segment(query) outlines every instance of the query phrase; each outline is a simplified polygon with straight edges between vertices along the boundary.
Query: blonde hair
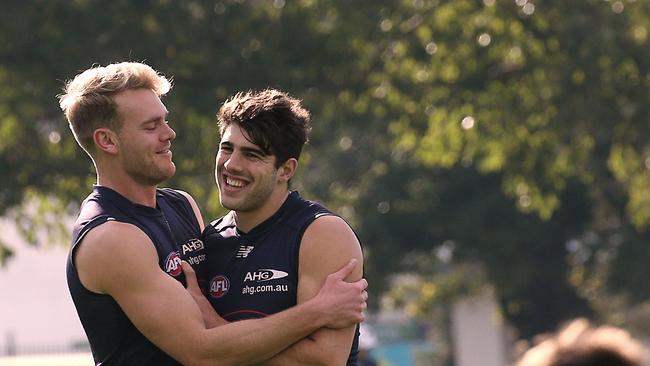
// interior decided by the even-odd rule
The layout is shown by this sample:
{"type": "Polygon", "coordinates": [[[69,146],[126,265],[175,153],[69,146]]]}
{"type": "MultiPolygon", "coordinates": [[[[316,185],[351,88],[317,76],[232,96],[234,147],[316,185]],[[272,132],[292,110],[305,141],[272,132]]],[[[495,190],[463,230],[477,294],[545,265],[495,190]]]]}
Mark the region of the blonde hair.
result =
{"type": "Polygon", "coordinates": [[[598,366],[602,365],[613,366],[642,366],[647,361],[644,346],[636,340],[625,330],[610,326],[592,327],[587,319],[580,318],[571,322],[554,336],[543,341],[526,352],[516,365],[521,366],[598,366]]]}
{"type": "Polygon", "coordinates": [[[93,148],[93,133],[97,128],[106,127],[118,132],[121,127],[121,123],[113,97],[118,93],[126,90],[144,88],[152,90],[159,96],[165,95],[171,88],[171,81],[163,76],[146,64],[135,62],[123,62],[108,65],[103,67],[99,66],[85,70],[66,83],[63,94],[59,95],[60,106],[65,114],[75,138],[81,147],[90,155],[93,148]]]}

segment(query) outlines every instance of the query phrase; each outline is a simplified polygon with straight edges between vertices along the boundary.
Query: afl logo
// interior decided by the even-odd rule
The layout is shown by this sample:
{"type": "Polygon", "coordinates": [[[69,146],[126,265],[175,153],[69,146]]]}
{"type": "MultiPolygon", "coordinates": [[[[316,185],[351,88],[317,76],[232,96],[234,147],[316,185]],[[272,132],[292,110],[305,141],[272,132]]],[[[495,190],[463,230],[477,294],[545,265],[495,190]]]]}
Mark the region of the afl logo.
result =
{"type": "Polygon", "coordinates": [[[223,296],[228,292],[229,288],[229,281],[227,277],[219,275],[212,278],[210,282],[209,291],[210,296],[214,298],[219,298],[223,296]]]}
{"type": "Polygon", "coordinates": [[[165,261],[165,271],[172,276],[176,277],[182,273],[181,259],[179,256],[178,252],[171,252],[167,257],[165,261]]]}

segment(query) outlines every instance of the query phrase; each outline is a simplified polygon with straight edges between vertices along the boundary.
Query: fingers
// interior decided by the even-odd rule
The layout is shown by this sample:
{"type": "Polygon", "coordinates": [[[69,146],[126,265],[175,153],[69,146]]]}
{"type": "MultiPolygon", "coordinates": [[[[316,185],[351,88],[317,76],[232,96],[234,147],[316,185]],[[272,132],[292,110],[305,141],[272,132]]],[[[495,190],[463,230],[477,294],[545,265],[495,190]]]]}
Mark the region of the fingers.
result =
{"type": "Polygon", "coordinates": [[[356,282],[358,283],[361,288],[361,289],[365,291],[367,289],[368,285],[367,279],[363,278],[360,280],[356,282]]]}
{"type": "Polygon", "coordinates": [[[362,297],[363,299],[361,315],[362,321],[365,319],[365,311],[367,308],[368,293],[364,290],[362,293],[362,297]]]}
{"type": "Polygon", "coordinates": [[[365,319],[365,312],[367,309],[367,305],[368,297],[369,297],[368,293],[365,289],[367,286],[367,282],[364,278],[358,282],[363,282],[364,286],[364,288],[361,293],[362,300],[360,318],[360,322],[364,321],[365,319]]]}
{"type": "Polygon", "coordinates": [[[183,260],[181,263],[182,269],[186,279],[187,287],[189,289],[198,289],[198,282],[196,276],[196,274],[194,270],[189,263],[183,260]]]}
{"type": "Polygon", "coordinates": [[[332,276],[342,280],[346,278],[349,274],[351,274],[357,265],[357,261],[354,257],[340,269],[336,272],[333,273],[332,276]]]}
{"type": "Polygon", "coordinates": [[[187,262],[184,260],[182,260],[181,263],[182,269],[186,277],[187,276],[192,276],[190,277],[196,278],[195,272],[191,265],[187,262]]]}

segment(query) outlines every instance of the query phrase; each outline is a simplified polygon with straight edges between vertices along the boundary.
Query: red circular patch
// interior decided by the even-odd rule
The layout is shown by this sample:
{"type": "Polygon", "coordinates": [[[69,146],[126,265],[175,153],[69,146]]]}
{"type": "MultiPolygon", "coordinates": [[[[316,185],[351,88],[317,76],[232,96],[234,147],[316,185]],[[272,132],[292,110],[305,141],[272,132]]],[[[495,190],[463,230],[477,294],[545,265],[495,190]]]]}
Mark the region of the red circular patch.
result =
{"type": "Polygon", "coordinates": [[[178,252],[171,252],[167,257],[165,261],[165,272],[175,277],[181,274],[182,272],[181,259],[178,252]]]}
{"type": "Polygon", "coordinates": [[[230,286],[228,278],[221,275],[219,275],[212,278],[210,282],[209,291],[210,296],[214,298],[219,298],[225,295],[228,291],[230,286]]]}

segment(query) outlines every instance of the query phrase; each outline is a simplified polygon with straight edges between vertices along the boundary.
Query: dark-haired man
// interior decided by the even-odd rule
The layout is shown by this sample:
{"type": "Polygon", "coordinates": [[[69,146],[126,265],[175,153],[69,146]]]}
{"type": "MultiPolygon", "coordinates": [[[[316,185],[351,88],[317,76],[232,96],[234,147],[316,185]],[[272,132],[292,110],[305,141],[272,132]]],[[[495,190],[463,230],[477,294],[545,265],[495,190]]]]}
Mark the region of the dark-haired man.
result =
{"type": "MultiPolygon", "coordinates": [[[[279,90],[268,89],[258,92],[238,93],[223,104],[218,114],[218,122],[221,139],[216,160],[215,176],[222,206],[231,210],[226,216],[210,223],[203,234],[207,252],[208,287],[205,291],[210,302],[223,318],[230,321],[264,317],[303,303],[314,296],[325,281],[327,274],[354,258],[361,264],[363,260],[360,244],[354,232],[344,220],[316,202],[304,200],[297,191],[289,190],[289,184],[297,169],[300,155],[310,130],[310,113],[300,105],[300,101],[279,90]]],[[[343,329],[322,329],[275,357],[269,364],[286,365],[356,365],[358,333],[354,325],[343,329]]],[[[358,265],[347,280],[356,281],[362,277],[363,265],[358,265]]]]}

